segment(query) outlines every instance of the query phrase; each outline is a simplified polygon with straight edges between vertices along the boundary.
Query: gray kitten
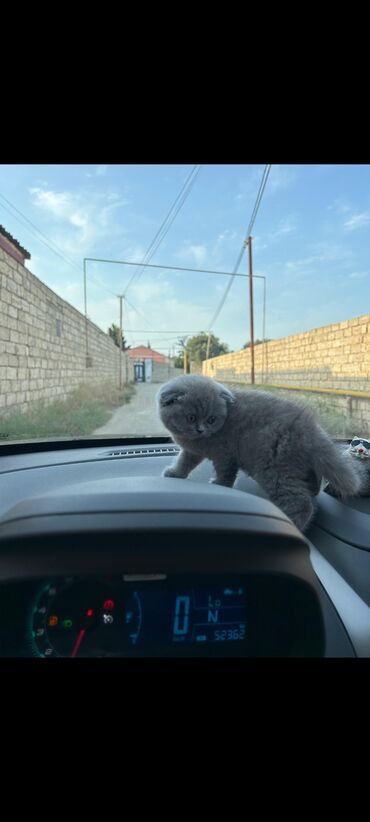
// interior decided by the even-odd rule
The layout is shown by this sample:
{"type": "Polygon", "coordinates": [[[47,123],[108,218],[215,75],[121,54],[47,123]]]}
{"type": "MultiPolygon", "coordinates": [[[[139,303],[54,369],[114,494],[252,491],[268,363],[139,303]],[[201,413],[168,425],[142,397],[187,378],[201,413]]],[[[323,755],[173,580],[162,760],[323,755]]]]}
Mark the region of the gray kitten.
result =
{"type": "Polygon", "coordinates": [[[301,530],[306,529],[314,513],[313,497],[318,494],[323,476],[339,496],[350,496],[356,494],[359,484],[357,476],[348,461],[344,459],[318,422],[313,410],[264,391],[231,390],[210,378],[190,375],[174,378],[162,386],[157,396],[159,414],[162,422],[182,449],[175,463],[164,471],[165,476],[185,478],[205,457],[213,462],[216,474],[212,482],[232,488],[239,468],[243,470],[257,481],[274,503],[286,513],[301,530]]]}

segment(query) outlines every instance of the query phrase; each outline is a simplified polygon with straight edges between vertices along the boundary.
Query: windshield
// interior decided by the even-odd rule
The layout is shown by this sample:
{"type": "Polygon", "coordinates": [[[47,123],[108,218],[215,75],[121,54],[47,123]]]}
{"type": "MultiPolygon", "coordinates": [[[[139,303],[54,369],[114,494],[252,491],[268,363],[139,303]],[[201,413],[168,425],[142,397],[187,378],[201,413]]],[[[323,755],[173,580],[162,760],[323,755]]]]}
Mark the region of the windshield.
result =
{"type": "Polygon", "coordinates": [[[180,165],[0,165],[0,447],[13,442],[36,440],[167,437],[169,433],[158,418],[155,396],[163,383],[179,374],[202,374],[231,387],[249,391],[265,389],[316,407],[325,428],[332,436],[351,439],[370,436],[370,316],[368,310],[369,287],[370,165],[180,165]]]}

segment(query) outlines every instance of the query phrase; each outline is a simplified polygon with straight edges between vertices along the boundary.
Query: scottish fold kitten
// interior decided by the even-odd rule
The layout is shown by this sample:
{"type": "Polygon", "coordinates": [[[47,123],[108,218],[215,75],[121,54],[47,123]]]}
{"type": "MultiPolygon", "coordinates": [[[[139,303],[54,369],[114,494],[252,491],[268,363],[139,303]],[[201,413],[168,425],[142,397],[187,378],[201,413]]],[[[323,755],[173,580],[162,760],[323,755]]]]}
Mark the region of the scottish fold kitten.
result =
{"type": "Polygon", "coordinates": [[[211,481],[232,488],[239,468],[243,470],[259,483],[273,502],[286,513],[301,530],[306,529],[314,513],[313,499],[320,490],[322,478],[327,479],[338,496],[355,495],[360,483],[349,461],[342,456],[318,422],[312,410],[265,391],[232,390],[207,377],[189,375],[174,378],[162,386],[157,395],[159,417],[182,449],[175,463],[164,471],[164,476],[185,478],[205,457],[212,461],[215,469],[215,478],[211,481]]]}
{"type": "MultiPolygon", "coordinates": [[[[360,486],[357,492],[357,496],[370,496],[370,440],[366,438],[361,438],[357,436],[352,439],[350,444],[337,443],[337,447],[356,473],[359,480],[360,486]]],[[[329,482],[324,491],[335,496],[335,491],[329,482]]]]}

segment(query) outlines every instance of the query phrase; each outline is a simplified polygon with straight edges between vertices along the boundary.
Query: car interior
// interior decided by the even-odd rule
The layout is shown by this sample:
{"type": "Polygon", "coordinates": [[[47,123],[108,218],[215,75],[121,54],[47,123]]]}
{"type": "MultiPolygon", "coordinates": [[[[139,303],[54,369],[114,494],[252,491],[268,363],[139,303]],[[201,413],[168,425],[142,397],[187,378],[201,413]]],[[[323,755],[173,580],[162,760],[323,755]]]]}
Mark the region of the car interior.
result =
{"type": "Polygon", "coordinates": [[[185,480],[162,477],[163,470],[173,461],[180,448],[168,437],[111,438],[4,444],[0,458],[0,583],[1,587],[0,656],[37,658],[138,657],[352,658],[370,656],[370,497],[355,498],[341,501],[322,490],[318,495],[316,515],[307,533],[302,534],[282,511],[269,501],[259,485],[240,471],[233,490],[209,483],[213,466],[206,460],[185,480]]]}

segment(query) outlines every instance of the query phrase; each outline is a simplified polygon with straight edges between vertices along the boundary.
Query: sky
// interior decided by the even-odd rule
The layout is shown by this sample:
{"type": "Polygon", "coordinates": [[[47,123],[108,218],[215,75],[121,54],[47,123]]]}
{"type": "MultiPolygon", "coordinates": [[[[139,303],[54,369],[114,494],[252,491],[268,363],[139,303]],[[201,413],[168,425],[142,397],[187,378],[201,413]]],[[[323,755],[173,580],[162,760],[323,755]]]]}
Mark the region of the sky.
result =
{"type": "MultiPolygon", "coordinates": [[[[266,287],[266,338],[276,339],[369,313],[370,277],[370,165],[273,164],[252,231],[254,287],[254,338],[263,338],[263,283],[266,287]]],[[[77,309],[84,312],[83,257],[140,262],[195,165],[191,164],[143,165],[20,165],[0,165],[0,223],[32,254],[26,268],[77,309]],[[63,259],[43,243],[56,246],[63,259]]],[[[157,265],[231,272],[236,264],[251,217],[265,165],[202,164],[186,201],[150,262],[157,265]]],[[[147,344],[164,353],[174,353],[177,338],[207,331],[229,281],[228,276],[150,267],[134,279],[127,292],[123,313],[124,335],[131,345],[147,344]]],[[[105,332],[112,323],[119,324],[119,294],[123,293],[135,269],[130,265],[87,262],[87,314],[105,332]]],[[[232,350],[239,350],[250,337],[248,278],[235,278],[224,306],[212,330],[232,350]]],[[[239,272],[248,272],[248,253],[244,253],[239,272]]]]}

